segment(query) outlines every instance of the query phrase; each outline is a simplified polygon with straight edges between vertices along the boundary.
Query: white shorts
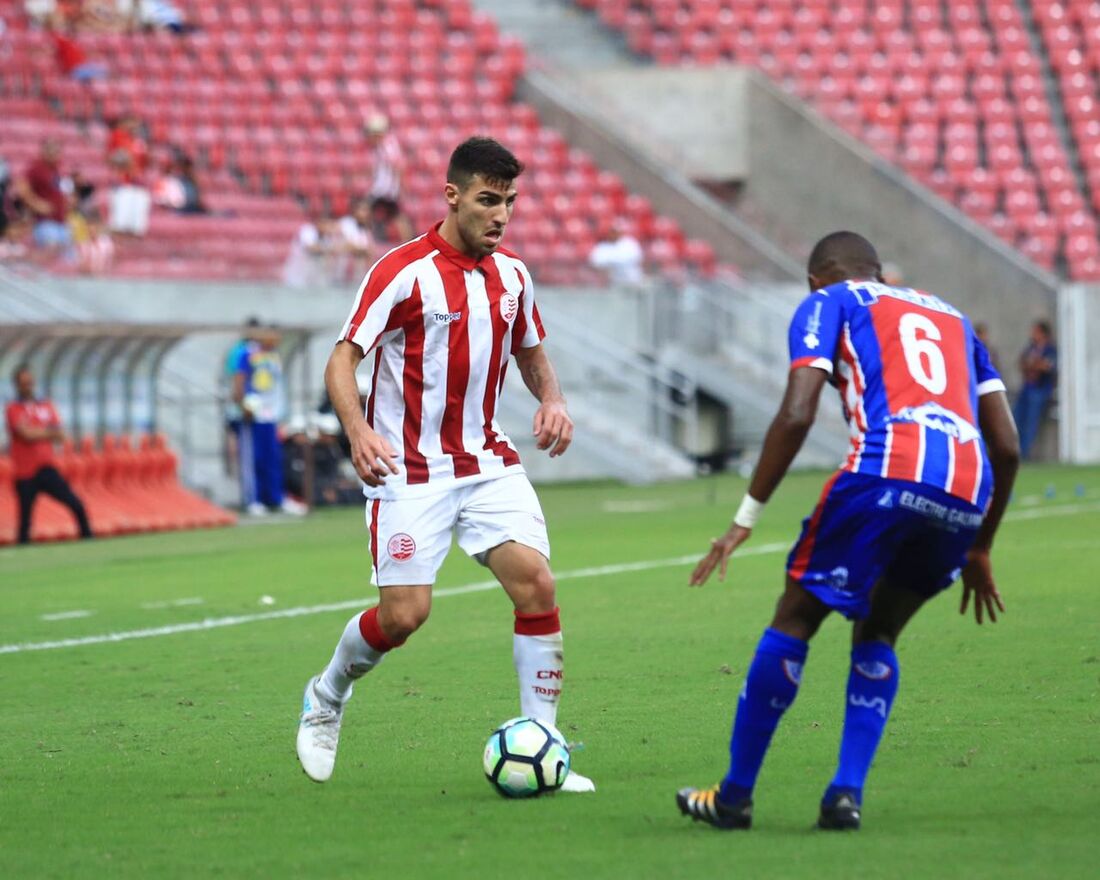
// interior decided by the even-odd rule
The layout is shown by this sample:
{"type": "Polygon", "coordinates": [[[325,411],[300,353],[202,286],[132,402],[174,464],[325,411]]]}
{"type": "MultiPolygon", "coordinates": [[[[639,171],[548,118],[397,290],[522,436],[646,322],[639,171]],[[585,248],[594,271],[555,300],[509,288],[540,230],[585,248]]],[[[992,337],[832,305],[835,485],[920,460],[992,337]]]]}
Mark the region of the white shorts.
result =
{"type": "Polygon", "coordinates": [[[452,535],[456,533],[460,548],[484,565],[488,551],[510,540],[536,550],[549,560],[550,553],[546,525],[538,498],[526,475],[519,472],[426,496],[393,500],[367,500],[366,517],[373,560],[372,583],[377,586],[434,584],[438,571],[451,547],[452,535]]]}

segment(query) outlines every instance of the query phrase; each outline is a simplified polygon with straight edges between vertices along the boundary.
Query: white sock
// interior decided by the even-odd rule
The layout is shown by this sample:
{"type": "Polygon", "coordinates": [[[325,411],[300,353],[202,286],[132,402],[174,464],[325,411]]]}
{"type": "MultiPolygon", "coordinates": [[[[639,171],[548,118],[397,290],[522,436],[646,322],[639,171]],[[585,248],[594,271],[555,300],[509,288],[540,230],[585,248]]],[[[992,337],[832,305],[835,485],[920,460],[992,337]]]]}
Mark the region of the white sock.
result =
{"type": "Polygon", "coordinates": [[[360,621],[364,614],[355,614],[348,623],[337,645],[332,658],[317,682],[316,690],[323,699],[338,705],[345,703],[351,696],[353,683],[380,663],[387,652],[378,650],[370,645],[364,638],[362,634],[360,621]]]}
{"type": "Polygon", "coordinates": [[[521,713],[525,716],[548,722],[555,726],[563,679],[563,641],[558,618],[558,608],[552,612],[536,615],[516,614],[516,632],[514,636],[513,655],[519,685],[521,713]]]}

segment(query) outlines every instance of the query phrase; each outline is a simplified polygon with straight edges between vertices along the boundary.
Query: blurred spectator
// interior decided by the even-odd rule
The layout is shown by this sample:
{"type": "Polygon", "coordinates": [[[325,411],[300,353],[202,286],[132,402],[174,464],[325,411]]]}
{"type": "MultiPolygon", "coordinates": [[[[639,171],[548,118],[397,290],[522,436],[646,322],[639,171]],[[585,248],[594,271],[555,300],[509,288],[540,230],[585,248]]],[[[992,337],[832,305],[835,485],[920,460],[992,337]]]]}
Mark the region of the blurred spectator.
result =
{"type": "Polygon", "coordinates": [[[315,413],[308,425],[305,419],[296,419],[289,424],[283,443],[284,475],[287,491],[300,498],[306,499],[308,459],[312,456],[312,497],[308,500],[313,506],[359,504],[362,498],[362,485],[352,468],[349,473],[349,462],[340,444],[341,430],[338,418],[333,414],[315,413]]]}
{"type": "Polygon", "coordinates": [[[181,155],[177,162],[177,179],[183,191],[183,203],[176,208],[180,213],[191,214],[206,213],[207,209],[203,201],[199,184],[195,172],[193,160],[189,156],[181,155]]]}
{"type": "Polygon", "coordinates": [[[380,251],[384,251],[410,240],[414,234],[411,221],[401,210],[397,200],[381,197],[376,197],[370,201],[370,215],[369,228],[371,236],[380,251]]]}
{"type": "Polygon", "coordinates": [[[182,214],[195,214],[206,213],[207,209],[202,199],[201,192],[194,170],[193,160],[189,156],[181,153],[172,160],[165,172],[155,181],[152,192],[153,202],[158,206],[171,208],[182,214]]]}
{"type": "Polygon", "coordinates": [[[255,317],[249,317],[245,323],[246,331],[229,351],[223,367],[222,386],[224,404],[225,432],[225,446],[227,458],[227,473],[237,473],[238,451],[237,439],[240,432],[242,416],[241,408],[234,398],[234,384],[238,365],[243,355],[247,354],[253,346],[259,345],[257,337],[261,321],[255,317]]]}
{"type": "Polygon", "coordinates": [[[142,237],[147,232],[151,205],[151,194],[144,184],[144,178],[148,156],[148,148],[140,132],[140,122],[136,116],[128,115],[119,119],[110,132],[107,147],[107,157],[116,179],[110,198],[109,229],[113,232],[142,237]]]}
{"type": "Polygon", "coordinates": [[[339,251],[343,259],[338,269],[338,281],[356,280],[365,275],[373,258],[374,244],[371,232],[371,214],[370,201],[361,198],[353,204],[351,214],[340,219],[337,225],[339,237],[339,251]]]}
{"type": "Polygon", "coordinates": [[[108,270],[113,262],[115,251],[113,239],[104,224],[98,210],[94,210],[85,216],[86,230],[81,240],[77,241],[77,252],[81,271],[93,275],[102,274],[108,270]]]}
{"type": "Polygon", "coordinates": [[[85,82],[108,77],[108,69],[103,63],[89,61],[87,55],[75,38],[76,21],[71,18],[64,18],[58,13],[51,17],[48,29],[54,45],[55,56],[60,72],[75,80],[85,82]]]}
{"type": "Polygon", "coordinates": [[[278,350],[280,335],[272,328],[257,328],[256,335],[257,344],[242,349],[234,366],[233,400],[241,409],[240,427],[237,436],[242,502],[242,506],[249,515],[263,515],[273,508],[297,515],[306,512],[304,507],[286,496],[284,492],[282,454],[277,434],[277,425],[282,415],[285,392],[281,359],[278,350]]]}
{"type": "Polygon", "coordinates": [[[370,150],[370,161],[372,168],[372,180],[367,194],[369,199],[384,198],[397,202],[400,200],[402,177],[406,163],[405,157],[399,141],[391,131],[388,118],[382,114],[373,114],[367,120],[365,130],[370,150]]]}
{"type": "Polygon", "coordinates": [[[57,11],[57,4],[56,0],[24,0],[24,10],[27,16],[33,21],[39,24],[48,24],[54,16],[57,11]]]}
{"type": "Polygon", "coordinates": [[[1028,458],[1032,446],[1038,435],[1040,427],[1055,388],[1057,365],[1057,349],[1053,341],[1052,328],[1048,321],[1039,320],[1033,324],[1028,343],[1020,355],[1019,360],[1022,382],[1014,409],[1014,414],[1019,432],[1021,454],[1024,459],[1028,458]]]}
{"type": "Polygon", "coordinates": [[[8,196],[11,185],[11,175],[10,168],[5,159],[0,156],[0,260],[16,255],[13,242],[7,240],[8,232],[12,225],[12,213],[10,209],[8,196]]]}
{"type": "Polygon", "coordinates": [[[28,365],[16,367],[13,377],[17,399],[7,405],[6,417],[14,479],[19,506],[18,542],[28,544],[34,504],[38,493],[45,493],[69,508],[77,522],[82,538],[93,537],[84,507],[55,465],[54,443],[64,439],[59,416],[50,400],[36,398],[34,376],[28,365]]]}
{"type": "Polygon", "coordinates": [[[640,244],[622,220],[615,220],[607,231],[603,240],[596,244],[589,255],[589,262],[591,266],[604,272],[609,282],[613,284],[637,285],[642,283],[645,277],[643,267],[644,254],[640,244]]]}
{"type": "Polygon", "coordinates": [[[43,142],[40,157],[29,165],[24,174],[16,183],[15,192],[33,218],[33,236],[35,244],[41,247],[68,248],[73,242],[67,222],[68,201],[61,187],[61,179],[59,170],[60,148],[56,141],[48,139],[43,142]]]}
{"type": "Polygon", "coordinates": [[[86,216],[98,210],[95,200],[96,186],[79,169],[74,171],[66,178],[62,178],[60,183],[62,190],[70,198],[72,210],[86,216]]]}
{"type": "Polygon", "coordinates": [[[329,286],[333,282],[334,269],[333,264],[338,243],[338,233],[335,222],[330,216],[322,213],[300,226],[283,269],[283,280],[289,287],[306,288],[329,286]]]}
{"type": "Polygon", "coordinates": [[[133,0],[139,7],[139,16],[142,25],[151,28],[167,30],[179,34],[183,34],[193,30],[193,26],[187,22],[186,18],[177,6],[168,0],[133,0]]]}

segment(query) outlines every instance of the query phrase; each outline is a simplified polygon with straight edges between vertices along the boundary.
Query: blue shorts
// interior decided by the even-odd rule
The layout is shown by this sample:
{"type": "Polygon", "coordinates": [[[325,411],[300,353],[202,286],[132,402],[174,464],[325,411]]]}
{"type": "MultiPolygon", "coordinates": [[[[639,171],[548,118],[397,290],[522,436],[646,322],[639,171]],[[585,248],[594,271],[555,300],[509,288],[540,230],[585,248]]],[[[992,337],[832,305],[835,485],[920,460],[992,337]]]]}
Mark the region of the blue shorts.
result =
{"type": "Polygon", "coordinates": [[[803,521],[802,533],[788,557],[787,574],[832,609],[853,620],[868,616],[873,587],[883,577],[891,584],[930,597],[948,587],[957,578],[984,516],[978,507],[935,487],[903,480],[881,478],[869,475],[838,472],[826,485],[812,515],[803,521]]]}

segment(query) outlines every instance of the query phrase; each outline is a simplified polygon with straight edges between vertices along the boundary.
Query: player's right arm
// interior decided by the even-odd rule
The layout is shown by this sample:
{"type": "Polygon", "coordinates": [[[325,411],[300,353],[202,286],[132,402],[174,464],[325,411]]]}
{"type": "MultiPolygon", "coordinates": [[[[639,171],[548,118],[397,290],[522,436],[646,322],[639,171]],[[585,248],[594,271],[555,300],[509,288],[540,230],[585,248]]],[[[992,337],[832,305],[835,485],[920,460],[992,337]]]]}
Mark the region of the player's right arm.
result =
{"type": "Polygon", "coordinates": [[[993,579],[990,555],[993,540],[1009,501],[1020,459],[1018,436],[1005,391],[995,391],[979,397],[979,421],[981,433],[986,445],[993,473],[994,486],[991,500],[975,541],[967,555],[967,563],[962,572],[963,590],[960,613],[965,614],[972,597],[977,624],[983,623],[983,614],[987,614],[992,622],[996,622],[996,609],[1004,612],[1005,606],[993,579]]]}
{"type": "Polygon", "coordinates": [[[801,447],[816,417],[821,391],[833,372],[833,358],[843,322],[843,310],[837,296],[818,290],[805,299],[794,315],[789,330],[791,369],[783,399],[766,433],[760,458],[752,477],[746,498],[726,533],[712,542],[709,552],[696,566],[689,581],[690,586],[702,586],[715,568],[719,568],[719,577],[724,580],[729,556],[751,536],[754,521],[759,511],[775,491],[801,447]]]}
{"type": "Polygon", "coordinates": [[[410,300],[415,283],[411,276],[401,273],[406,263],[399,257],[392,254],[371,267],[361,285],[355,302],[326,367],[325,382],[331,402],[349,440],[352,462],[358,475],[370,487],[382,486],[387,476],[399,474],[396,462],[397,454],[392,445],[367,423],[361,404],[355,372],[367,353],[396,335],[403,319],[401,305],[410,300]]]}
{"type": "Polygon", "coordinates": [[[397,475],[396,452],[390,444],[368,424],[361,408],[356,371],[365,354],[356,343],[344,340],[337,343],[328,361],[325,372],[325,383],[331,402],[349,440],[352,463],[361,479],[368,485],[374,487],[382,485],[387,474],[397,475]]]}

